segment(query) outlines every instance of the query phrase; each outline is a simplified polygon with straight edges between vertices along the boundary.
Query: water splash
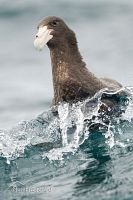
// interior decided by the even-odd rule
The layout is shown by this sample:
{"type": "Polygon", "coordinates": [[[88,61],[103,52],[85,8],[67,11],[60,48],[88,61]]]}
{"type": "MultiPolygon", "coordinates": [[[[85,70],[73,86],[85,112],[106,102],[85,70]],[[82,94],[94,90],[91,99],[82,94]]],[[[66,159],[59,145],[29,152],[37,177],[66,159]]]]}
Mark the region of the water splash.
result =
{"type": "Polygon", "coordinates": [[[76,104],[70,105],[66,103],[62,103],[64,104],[60,104],[58,108],[59,118],[59,122],[61,131],[62,139],[62,144],[63,146],[67,146],[69,144],[76,148],[79,144],[79,140],[80,140],[82,134],[84,121],[84,117],[83,113],[81,109],[82,109],[82,103],[78,103],[76,104]],[[71,127],[71,140],[69,136],[69,141],[68,143],[68,138],[70,130],[71,127]]]}
{"type": "Polygon", "coordinates": [[[61,160],[68,152],[74,154],[83,142],[88,139],[90,134],[95,131],[100,132],[105,138],[107,143],[111,148],[116,145],[124,146],[124,143],[115,138],[117,134],[122,135],[122,129],[120,125],[122,120],[130,122],[132,121],[133,111],[133,87],[123,88],[119,91],[111,92],[107,91],[106,89],[99,92],[92,98],[84,101],[73,104],[61,103],[56,107],[51,108],[48,112],[45,112],[38,116],[37,118],[30,121],[24,121],[9,130],[0,130],[0,155],[6,158],[8,162],[13,159],[15,159],[23,155],[25,151],[26,147],[36,146],[40,146],[45,147],[46,151],[42,154],[43,159],[47,157],[50,160],[61,160]],[[126,105],[126,110],[121,115],[117,116],[115,111],[115,116],[112,112],[111,107],[106,110],[99,111],[104,104],[102,101],[103,96],[107,95],[113,97],[123,91],[128,91],[130,95],[125,102],[129,102],[121,105],[121,111],[126,105]]]}

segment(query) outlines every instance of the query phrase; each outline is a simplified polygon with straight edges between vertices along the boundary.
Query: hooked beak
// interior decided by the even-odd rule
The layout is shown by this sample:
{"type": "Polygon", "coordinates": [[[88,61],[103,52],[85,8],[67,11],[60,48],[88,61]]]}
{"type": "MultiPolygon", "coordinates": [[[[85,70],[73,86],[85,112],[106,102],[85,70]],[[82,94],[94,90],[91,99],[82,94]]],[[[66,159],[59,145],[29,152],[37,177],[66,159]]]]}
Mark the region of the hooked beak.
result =
{"type": "Polygon", "coordinates": [[[34,41],[34,45],[36,49],[40,51],[43,50],[44,46],[46,45],[49,40],[53,38],[53,37],[54,36],[49,34],[53,31],[49,29],[48,30],[47,26],[42,26],[44,27],[40,27],[37,34],[36,33],[36,37],[34,41]]]}

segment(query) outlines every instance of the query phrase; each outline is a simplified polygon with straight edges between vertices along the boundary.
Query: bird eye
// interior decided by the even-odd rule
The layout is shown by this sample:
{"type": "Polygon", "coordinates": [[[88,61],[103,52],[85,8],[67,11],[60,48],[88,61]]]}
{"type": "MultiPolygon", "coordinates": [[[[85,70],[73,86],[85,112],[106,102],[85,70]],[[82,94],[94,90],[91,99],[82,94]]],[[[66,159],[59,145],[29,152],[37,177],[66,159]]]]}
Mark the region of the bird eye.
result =
{"type": "Polygon", "coordinates": [[[55,21],[51,22],[52,27],[53,26],[56,26],[58,23],[58,21],[55,21]]]}

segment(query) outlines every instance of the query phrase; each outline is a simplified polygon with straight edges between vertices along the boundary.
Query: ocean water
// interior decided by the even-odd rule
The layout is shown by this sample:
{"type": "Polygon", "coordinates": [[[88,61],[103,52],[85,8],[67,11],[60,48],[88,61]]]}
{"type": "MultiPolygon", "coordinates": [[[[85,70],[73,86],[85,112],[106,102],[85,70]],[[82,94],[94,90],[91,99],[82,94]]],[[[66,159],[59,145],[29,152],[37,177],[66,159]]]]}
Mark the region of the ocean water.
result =
{"type": "Polygon", "coordinates": [[[132,137],[133,129],[133,102],[132,98],[133,94],[133,70],[132,66],[133,60],[133,40],[132,36],[133,28],[132,24],[133,18],[133,2],[129,0],[86,0],[82,1],[60,0],[17,1],[1,0],[0,3],[0,42],[1,46],[0,55],[0,94],[1,92],[0,104],[0,198],[4,200],[27,200],[31,199],[38,200],[46,199],[67,200],[105,199],[114,200],[133,200],[133,155],[132,157],[133,143],[132,137]],[[129,90],[130,96],[127,100],[126,110],[121,117],[114,117],[110,119],[108,125],[99,119],[98,109],[101,103],[100,96],[103,92],[96,94],[94,104],[90,110],[87,105],[93,102],[89,99],[78,104],[71,106],[67,104],[60,104],[58,107],[59,116],[53,113],[54,108],[50,108],[53,93],[51,67],[49,52],[46,47],[42,53],[36,52],[33,46],[33,42],[38,21],[43,17],[49,15],[56,15],[62,17],[67,23],[76,33],[79,43],[79,47],[82,55],[89,69],[95,73],[98,77],[110,77],[117,80],[123,84],[123,90],[129,90]],[[99,129],[94,131],[90,130],[90,122],[94,124],[100,124],[99,129]]]}

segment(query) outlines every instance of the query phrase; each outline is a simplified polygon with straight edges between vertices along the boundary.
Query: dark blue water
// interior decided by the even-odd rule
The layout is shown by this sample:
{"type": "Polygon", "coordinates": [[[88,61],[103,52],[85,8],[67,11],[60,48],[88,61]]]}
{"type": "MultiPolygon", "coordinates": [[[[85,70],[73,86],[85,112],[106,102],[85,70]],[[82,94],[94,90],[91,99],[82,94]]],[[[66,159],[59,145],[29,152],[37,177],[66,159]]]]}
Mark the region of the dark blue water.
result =
{"type": "Polygon", "coordinates": [[[133,148],[133,141],[132,137],[133,129],[133,103],[132,99],[133,91],[132,87],[128,88],[131,94],[128,105],[125,112],[122,116],[109,119],[109,125],[104,124],[97,116],[94,120],[93,115],[98,116],[98,107],[101,101],[97,96],[97,103],[92,109],[88,109],[85,101],[71,107],[67,104],[61,104],[58,108],[59,116],[54,115],[50,107],[53,92],[52,83],[51,67],[49,53],[47,47],[40,55],[35,51],[33,45],[34,36],[36,32],[36,25],[41,18],[48,15],[56,15],[64,18],[70,26],[77,34],[80,49],[89,69],[99,76],[105,77],[106,76],[116,79],[125,86],[132,86],[133,41],[132,37],[133,3],[127,0],[115,1],[96,0],[82,1],[75,2],[70,0],[66,1],[57,0],[53,1],[32,0],[14,1],[5,0],[0,2],[0,22],[1,26],[0,30],[1,36],[0,41],[1,45],[0,58],[0,90],[1,94],[0,103],[0,193],[0,199],[7,200],[28,200],[32,199],[37,200],[51,199],[60,200],[77,200],[96,199],[103,200],[107,199],[112,200],[133,200],[133,158],[132,154],[133,148]],[[91,119],[95,125],[99,123],[103,125],[94,131],[90,130],[88,123],[91,119]]]}

